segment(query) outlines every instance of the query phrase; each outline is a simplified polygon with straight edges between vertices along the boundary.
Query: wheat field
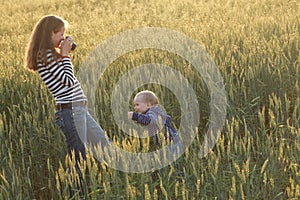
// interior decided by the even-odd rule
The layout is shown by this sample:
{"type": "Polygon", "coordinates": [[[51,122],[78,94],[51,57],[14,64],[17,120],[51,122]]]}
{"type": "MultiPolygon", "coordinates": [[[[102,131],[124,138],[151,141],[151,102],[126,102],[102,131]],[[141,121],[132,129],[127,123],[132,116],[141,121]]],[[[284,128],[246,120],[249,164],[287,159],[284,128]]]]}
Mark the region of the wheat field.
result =
{"type": "MultiPolygon", "coordinates": [[[[202,158],[198,156],[203,134],[209,122],[209,93],[203,79],[188,62],[177,55],[152,49],[131,52],[119,58],[108,67],[99,82],[96,98],[96,109],[99,123],[116,144],[125,149],[136,149],[140,144],[136,139],[126,136],[115,123],[111,110],[111,94],[114,85],[126,71],[144,63],[161,63],[172,67],[181,73],[189,82],[197,97],[201,117],[196,138],[178,162],[184,171],[186,177],[181,181],[177,181],[173,167],[168,167],[158,170],[158,180],[152,180],[151,173],[128,173],[116,170],[97,161],[90,153],[86,162],[81,165],[86,193],[83,199],[255,199],[300,199],[300,106],[299,39],[300,23],[299,0],[189,0],[185,1],[133,0],[69,0],[61,1],[57,0],[5,1],[1,0],[0,10],[2,14],[0,30],[0,102],[0,199],[69,199],[68,186],[74,186],[75,174],[68,174],[67,166],[70,162],[68,158],[63,135],[55,124],[53,117],[55,111],[53,98],[42,82],[38,75],[24,68],[24,53],[32,30],[36,22],[44,15],[53,14],[61,16],[69,22],[67,33],[73,36],[78,45],[72,56],[75,72],[79,71],[81,65],[95,47],[112,36],[127,30],[142,27],[160,27],[174,30],[186,35],[204,47],[216,64],[223,78],[227,97],[227,110],[225,124],[217,143],[207,156],[202,158]]],[[[172,92],[165,87],[155,84],[148,84],[138,89],[150,89],[156,92],[167,111],[173,118],[174,124],[180,126],[180,104],[172,92]]],[[[73,199],[80,198],[78,192],[73,199]]]]}

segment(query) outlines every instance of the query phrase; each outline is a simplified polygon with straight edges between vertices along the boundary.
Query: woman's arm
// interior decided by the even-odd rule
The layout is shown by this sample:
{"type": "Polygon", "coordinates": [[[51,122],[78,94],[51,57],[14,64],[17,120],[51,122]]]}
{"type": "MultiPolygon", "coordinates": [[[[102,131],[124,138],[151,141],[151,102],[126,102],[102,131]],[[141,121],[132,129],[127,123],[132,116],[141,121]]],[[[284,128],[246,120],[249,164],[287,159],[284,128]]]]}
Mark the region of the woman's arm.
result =
{"type": "Polygon", "coordinates": [[[56,60],[58,59],[54,58],[53,54],[50,50],[47,54],[47,60],[46,67],[39,70],[39,72],[42,76],[46,78],[45,82],[47,83],[48,81],[55,82],[59,81],[60,82],[64,85],[69,86],[73,86],[75,82],[75,77],[73,71],[73,66],[69,57],[68,56],[62,57],[63,58],[56,60]]]}

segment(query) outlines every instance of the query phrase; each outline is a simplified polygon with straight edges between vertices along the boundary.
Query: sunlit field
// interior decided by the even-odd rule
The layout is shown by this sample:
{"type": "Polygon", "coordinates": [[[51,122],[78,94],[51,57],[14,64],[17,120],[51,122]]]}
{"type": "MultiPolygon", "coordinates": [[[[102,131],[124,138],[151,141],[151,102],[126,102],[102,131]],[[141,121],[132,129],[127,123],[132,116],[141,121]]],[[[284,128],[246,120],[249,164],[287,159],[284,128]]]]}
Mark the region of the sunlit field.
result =
{"type": "MultiPolygon", "coordinates": [[[[128,173],[116,170],[100,162],[90,153],[86,162],[81,164],[85,192],[83,199],[238,199],[300,199],[300,106],[299,39],[300,23],[299,0],[190,0],[186,1],[134,0],[97,1],[79,0],[57,0],[5,1],[1,0],[0,7],[1,18],[0,33],[0,102],[0,199],[69,199],[68,185],[75,186],[77,174],[68,173],[67,168],[69,161],[63,135],[54,122],[55,102],[38,75],[24,68],[24,57],[26,46],[35,23],[44,15],[53,14],[61,16],[70,23],[66,33],[72,36],[77,43],[77,48],[71,55],[76,74],[92,50],[108,38],[131,29],[145,27],[160,27],[180,32],[195,41],[205,49],[217,66],[222,76],[227,97],[226,116],[225,124],[214,148],[204,157],[199,156],[202,140],[210,122],[210,94],[201,76],[188,61],[173,53],[154,49],[132,51],[120,57],[110,64],[100,78],[95,97],[95,108],[97,120],[115,144],[129,151],[148,147],[141,140],[129,136],[121,130],[115,122],[111,109],[112,92],[120,77],[129,70],[146,63],[159,63],[171,67],[179,72],[186,78],[196,94],[201,116],[195,139],[182,156],[176,162],[184,172],[184,177],[178,177],[173,167],[169,166],[157,171],[158,178],[154,180],[151,173],[128,173]]],[[[151,89],[158,95],[160,102],[171,116],[176,127],[180,127],[181,109],[178,98],[167,88],[158,84],[147,84],[137,89],[151,89]]],[[[180,83],[174,80],[175,86],[180,87],[180,83]]],[[[74,199],[80,198],[77,192],[74,199]]]]}

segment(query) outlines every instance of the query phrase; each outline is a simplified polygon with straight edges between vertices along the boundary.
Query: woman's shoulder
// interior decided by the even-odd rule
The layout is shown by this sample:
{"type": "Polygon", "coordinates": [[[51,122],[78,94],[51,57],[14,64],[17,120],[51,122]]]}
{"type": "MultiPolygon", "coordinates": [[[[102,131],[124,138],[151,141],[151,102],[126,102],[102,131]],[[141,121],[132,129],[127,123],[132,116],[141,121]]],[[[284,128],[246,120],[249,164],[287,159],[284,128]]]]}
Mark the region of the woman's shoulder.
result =
{"type": "Polygon", "coordinates": [[[44,60],[42,59],[44,58],[51,57],[56,54],[55,53],[53,50],[49,49],[44,49],[46,50],[40,50],[38,54],[38,59],[44,60]]]}
{"type": "Polygon", "coordinates": [[[46,49],[45,52],[46,57],[57,57],[59,54],[55,51],[50,49],[46,49]]]}
{"type": "Polygon", "coordinates": [[[41,51],[39,52],[38,57],[38,64],[45,66],[49,65],[49,64],[58,61],[60,57],[58,53],[57,52],[50,49],[45,49],[47,50],[41,51]]]}

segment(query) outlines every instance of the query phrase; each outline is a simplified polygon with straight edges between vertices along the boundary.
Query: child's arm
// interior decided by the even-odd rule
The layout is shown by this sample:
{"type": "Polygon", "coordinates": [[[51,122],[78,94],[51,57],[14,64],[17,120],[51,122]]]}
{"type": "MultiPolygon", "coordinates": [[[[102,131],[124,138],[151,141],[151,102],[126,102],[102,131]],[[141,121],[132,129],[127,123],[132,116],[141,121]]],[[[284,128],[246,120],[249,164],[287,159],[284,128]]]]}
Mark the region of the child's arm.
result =
{"type": "Polygon", "coordinates": [[[141,114],[134,112],[129,112],[128,114],[128,118],[130,118],[138,123],[142,125],[146,125],[145,126],[150,124],[151,122],[152,121],[150,120],[155,121],[155,116],[150,112],[149,112],[145,114],[141,114]]]}

